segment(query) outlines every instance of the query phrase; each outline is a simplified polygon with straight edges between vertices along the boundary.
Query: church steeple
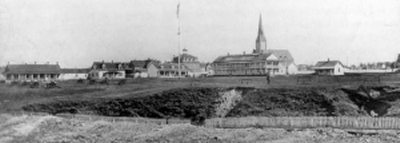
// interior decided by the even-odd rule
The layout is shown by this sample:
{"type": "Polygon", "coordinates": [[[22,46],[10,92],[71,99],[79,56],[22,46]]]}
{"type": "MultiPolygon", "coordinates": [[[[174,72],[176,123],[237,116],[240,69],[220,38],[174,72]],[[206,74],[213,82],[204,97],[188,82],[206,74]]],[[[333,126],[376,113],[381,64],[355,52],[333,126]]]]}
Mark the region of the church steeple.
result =
{"type": "Polygon", "coordinates": [[[260,15],[259,22],[258,35],[256,41],[256,48],[254,52],[255,53],[262,53],[266,52],[267,48],[267,42],[265,37],[264,34],[262,26],[262,22],[261,13],[260,15]]]}

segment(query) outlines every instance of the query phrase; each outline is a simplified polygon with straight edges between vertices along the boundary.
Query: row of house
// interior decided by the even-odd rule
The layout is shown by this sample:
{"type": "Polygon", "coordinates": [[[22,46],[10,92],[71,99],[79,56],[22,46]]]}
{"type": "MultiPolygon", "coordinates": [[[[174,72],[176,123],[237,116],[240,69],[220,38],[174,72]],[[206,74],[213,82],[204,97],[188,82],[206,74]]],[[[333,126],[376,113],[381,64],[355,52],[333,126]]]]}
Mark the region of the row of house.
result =
{"type": "MultiPolygon", "coordinates": [[[[289,67],[285,70],[282,66],[282,62],[273,54],[264,54],[260,55],[256,54],[240,55],[232,55],[220,57],[213,64],[204,64],[194,60],[188,60],[184,58],[192,58],[195,56],[184,55],[183,53],[182,60],[181,69],[178,69],[178,63],[170,62],[161,63],[157,61],[149,59],[147,60],[134,60],[125,63],[121,62],[103,62],[94,62],[90,68],[62,68],[57,64],[20,64],[8,65],[3,69],[3,74],[1,78],[6,80],[7,82],[18,81],[60,80],[83,79],[106,79],[141,78],[147,78],[151,77],[156,78],[177,78],[179,75],[179,70],[181,73],[181,77],[198,77],[204,75],[213,75],[217,76],[226,75],[234,76],[241,75],[262,75],[268,72],[275,75],[295,74],[290,71],[297,71],[291,68],[297,68],[291,65],[287,66],[283,65],[283,67],[289,67]],[[245,58],[247,60],[239,59],[241,58],[245,58]],[[264,61],[261,59],[267,59],[264,61]]],[[[344,75],[345,71],[344,65],[339,61],[330,61],[329,59],[326,61],[319,61],[312,69],[316,75],[344,75]]]]}
{"type": "MultiPolygon", "coordinates": [[[[145,60],[134,60],[127,62],[112,62],[99,61],[95,62],[88,68],[81,69],[71,68],[61,68],[58,64],[8,64],[3,71],[3,78],[9,81],[53,80],[86,79],[84,78],[97,79],[148,78],[148,77],[159,78],[195,77],[207,75],[220,76],[258,76],[267,74],[276,75],[289,75],[298,74],[302,66],[297,66],[294,59],[289,51],[284,49],[267,49],[267,43],[262,26],[262,20],[260,14],[258,33],[255,44],[255,49],[247,55],[244,51],[243,54],[228,54],[217,58],[211,63],[203,63],[199,62],[197,57],[189,54],[187,49],[183,49],[183,53],[172,58],[170,62],[160,62],[156,60],[149,59],[145,60]]],[[[345,71],[344,65],[339,61],[320,61],[313,67],[314,73],[320,75],[343,75],[345,71]]],[[[398,62],[400,64],[400,54],[398,62]]]]}
{"type": "Polygon", "coordinates": [[[199,62],[197,57],[194,56],[187,53],[187,49],[184,49],[182,54],[173,58],[171,62],[166,62],[162,63],[156,60],[151,59],[143,60],[133,60],[129,62],[118,62],[110,61],[112,62],[99,61],[95,62],[88,68],[61,68],[58,63],[54,64],[8,64],[4,69],[3,74],[6,82],[21,81],[59,80],[82,79],[113,79],[136,78],[172,78],[185,77],[198,77],[204,75],[208,75],[212,74],[211,64],[199,62]],[[180,60],[180,64],[178,64],[178,59],[180,60]]]}
{"type": "Polygon", "coordinates": [[[149,59],[147,60],[133,60],[129,62],[125,63],[103,62],[94,62],[90,69],[88,77],[94,79],[100,79],[107,78],[112,79],[117,78],[146,78],[150,77],[157,78],[173,78],[184,77],[196,77],[204,75],[208,75],[212,73],[211,64],[207,63],[200,63],[196,57],[187,53],[187,49],[184,49],[182,54],[179,56],[173,57],[172,61],[162,63],[156,60],[149,59]],[[179,58],[180,62],[177,62],[179,58]]]}

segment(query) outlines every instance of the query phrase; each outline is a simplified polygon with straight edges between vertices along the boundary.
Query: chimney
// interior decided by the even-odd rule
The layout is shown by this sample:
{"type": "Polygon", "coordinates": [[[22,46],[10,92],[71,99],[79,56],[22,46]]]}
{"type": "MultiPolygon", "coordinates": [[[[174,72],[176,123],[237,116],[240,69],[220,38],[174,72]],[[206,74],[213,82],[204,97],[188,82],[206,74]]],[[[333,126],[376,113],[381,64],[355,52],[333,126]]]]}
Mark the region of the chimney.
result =
{"type": "Polygon", "coordinates": [[[187,50],[188,51],[185,47],[182,51],[183,51],[183,54],[187,54],[187,50]]]}
{"type": "Polygon", "coordinates": [[[243,51],[243,55],[247,54],[245,53],[247,52],[243,51]]]}
{"type": "Polygon", "coordinates": [[[328,58],[327,60],[329,63],[330,59],[330,58],[328,58]]]}
{"type": "Polygon", "coordinates": [[[47,61],[46,63],[48,66],[49,62],[49,61],[47,61]]]}
{"type": "Polygon", "coordinates": [[[111,63],[114,63],[112,59],[111,63]]]}
{"type": "Polygon", "coordinates": [[[228,56],[231,54],[227,53],[228,56]]]}
{"type": "Polygon", "coordinates": [[[104,60],[102,60],[102,63],[104,63],[104,60]]]}
{"type": "Polygon", "coordinates": [[[8,65],[11,63],[8,61],[7,64],[8,65]]]}
{"type": "Polygon", "coordinates": [[[34,63],[36,66],[36,61],[34,63]]]}
{"type": "Polygon", "coordinates": [[[56,65],[59,65],[59,62],[57,60],[56,65]]]}

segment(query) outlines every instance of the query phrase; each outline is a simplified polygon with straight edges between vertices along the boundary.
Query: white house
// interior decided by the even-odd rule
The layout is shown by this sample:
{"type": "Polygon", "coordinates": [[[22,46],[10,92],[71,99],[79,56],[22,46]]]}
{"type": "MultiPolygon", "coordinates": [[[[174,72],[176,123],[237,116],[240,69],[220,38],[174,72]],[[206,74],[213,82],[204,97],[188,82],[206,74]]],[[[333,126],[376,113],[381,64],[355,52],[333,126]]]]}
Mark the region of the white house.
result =
{"type": "Polygon", "coordinates": [[[320,75],[344,75],[345,70],[343,64],[339,61],[330,61],[328,58],[328,61],[321,61],[317,62],[317,63],[314,68],[315,72],[315,74],[320,75]]]}
{"type": "Polygon", "coordinates": [[[4,82],[5,80],[5,76],[3,75],[5,68],[6,67],[0,67],[0,82],[4,82]]]}
{"type": "Polygon", "coordinates": [[[149,73],[148,69],[150,65],[151,66],[155,66],[151,63],[157,63],[157,61],[149,59],[145,60],[133,60],[129,63],[132,68],[132,72],[133,76],[131,77],[138,78],[143,78],[152,77],[156,77],[157,73],[149,73]]]}
{"type": "Polygon", "coordinates": [[[170,62],[166,62],[164,63],[149,63],[148,66],[147,70],[148,70],[149,77],[168,78],[179,78],[179,71],[181,72],[181,77],[185,77],[189,76],[189,69],[184,65],[180,65],[181,69],[177,68],[179,67],[177,63],[170,62]]]}
{"type": "Polygon", "coordinates": [[[288,63],[290,64],[286,66],[287,70],[286,69],[287,73],[285,74],[290,75],[298,74],[298,67],[292,62],[293,63],[288,63]]]}
{"type": "Polygon", "coordinates": [[[60,80],[67,80],[82,79],[86,79],[88,76],[88,72],[89,74],[90,69],[84,69],[80,68],[82,69],[75,68],[71,69],[73,68],[63,68],[65,69],[61,69],[61,73],[59,77],[60,80]]]}
{"type": "Polygon", "coordinates": [[[206,70],[206,64],[198,61],[198,57],[188,54],[188,50],[186,49],[187,48],[183,49],[183,54],[182,54],[178,56],[174,56],[172,60],[173,63],[179,63],[179,62],[187,68],[188,70],[187,76],[190,77],[199,77],[204,75],[208,75],[208,73],[206,70]]]}
{"type": "Polygon", "coordinates": [[[89,74],[88,76],[92,79],[106,79],[104,78],[111,79],[122,79],[126,78],[126,69],[129,69],[129,63],[113,62],[106,62],[102,61],[104,62],[94,62],[89,72],[89,74]]]}

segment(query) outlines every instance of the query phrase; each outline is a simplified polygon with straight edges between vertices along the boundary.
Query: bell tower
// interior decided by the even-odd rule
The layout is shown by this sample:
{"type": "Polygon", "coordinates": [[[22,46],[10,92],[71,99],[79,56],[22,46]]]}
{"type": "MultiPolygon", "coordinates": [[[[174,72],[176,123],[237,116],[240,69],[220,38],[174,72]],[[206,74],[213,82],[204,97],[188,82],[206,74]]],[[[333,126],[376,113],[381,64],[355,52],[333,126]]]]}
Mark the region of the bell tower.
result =
{"type": "Polygon", "coordinates": [[[262,20],[261,15],[260,13],[259,24],[258,33],[256,41],[256,47],[254,51],[253,52],[253,53],[257,53],[261,54],[267,51],[267,42],[265,37],[264,34],[262,26],[262,20]]]}

